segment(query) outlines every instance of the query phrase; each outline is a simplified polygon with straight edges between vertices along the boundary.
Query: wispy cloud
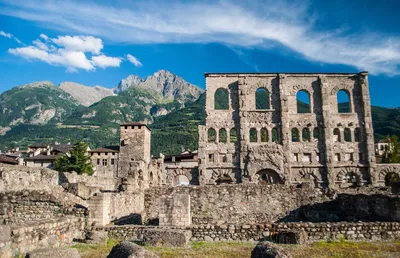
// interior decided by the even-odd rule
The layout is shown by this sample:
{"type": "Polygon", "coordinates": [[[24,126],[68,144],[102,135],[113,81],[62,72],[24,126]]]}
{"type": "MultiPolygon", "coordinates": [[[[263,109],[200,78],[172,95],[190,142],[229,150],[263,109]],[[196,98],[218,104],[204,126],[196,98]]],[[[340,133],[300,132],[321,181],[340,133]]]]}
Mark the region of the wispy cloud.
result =
{"type": "Polygon", "coordinates": [[[217,42],[233,46],[265,48],[274,45],[280,45],[290,49],[300,54],[307,59],[324,63],[351,65],[363,70],[368,70],[373,73],[400,74],[400,41],[398,37],[388,38],[381,35],[366,34],[350,35],[341,30],[331,31],[322,31],[315,26],[316,20],[309,12],[307,4],[303,1],[291,3],[284,2],[274,3],[270,0],[255,3],[246,1],[233,3],[224,1],[216,2],[174,2],[156,1],[137,2],[130,4],[125,2],[117,2],[123,4],[112,7],[93,2],[69,1],[54,1],[50,2],[34,1],[16,1],[6,0],[5,6],[0,10],[0,14],[4,14],[38,22],[42,25],[88,35],[93,35],[117,42],[146,44],[151,43],[200,43],[217,42]]]}
{"type": "Polygon", "coordinates": [[[127,54],[127,59],[136,67],[142,67],[143,65],[136,57],[130,54],[127,54]]]}
{"type": "Polygon", "coordinates": [[[42,61],[55,66],[62,66],[66,67],[68,72],[74,72],[80,69],[88,71],[92,71],[96,69],[96,67],[104,68],[111,67],[119,67],[123,59],[119,57],[110,57],[100,53],[103,48],[103,43],[101,39],[90,36],[59,36],[56,38],[48,38],[46,34],[41,34],[39,39],[34,40],[32,45],[24,47],[12,48],[8,50],[11,54],[22,57],[29,60],[42,61]],[[92,53],[91,59],[88,59],[86,53],[92,53]]]}
{"type": "Polygon", "coordinates": [[[3,32],[5,31],[0,31],[0,36],[1,36],[11,39],[15,40],[17,43],[22,44],[22,42],[16,37],[9,33],[3,32]]]}

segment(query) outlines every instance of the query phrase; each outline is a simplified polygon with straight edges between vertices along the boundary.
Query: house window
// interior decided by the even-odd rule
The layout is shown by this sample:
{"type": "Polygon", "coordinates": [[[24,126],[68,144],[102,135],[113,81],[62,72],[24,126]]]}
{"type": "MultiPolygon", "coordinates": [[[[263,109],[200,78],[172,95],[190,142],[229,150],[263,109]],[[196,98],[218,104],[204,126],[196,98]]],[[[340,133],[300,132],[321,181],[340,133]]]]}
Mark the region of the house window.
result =
{"type": "Polygon", "coordinates": [[[97,165],[100,165],[100,159],[97,159],[97,165]]]}
{"type": "Polygon", "coordinates": [[[108,155],[107,151],[106,153],[105,151],[105,155],[108,155]]]}
{"type": "Polygon", "coordinates": [[[107,166],[107,159],[103,159],[102,161],[102,165],[105,166],[107,166]]]}
{"type": "Polygon", "coordinates": [[[294,153],[293,156],[293,160],[294,162],[298,162],[299,158],[298,157],[298,153],[294,153]]]}
{"type": "Polygon", "coordinates": [[[100,153],[98,153],[98,156],[100,156],[100,153]]]}
{"type": "Polygon", "coordinates": [[[112,152],[112,155],[115,155],[115,152],[112,152]]]}
{"type": "Polygon", "coordinates": [[[115,159],[112,158],[111,161],[111,165],[114,165],[115,163],[115,159]]]}
{"type": "Polygon", "coordinates": [[[335,156],[335,161],[340,161],[340,153],[336,153],[335,156]]]}
{"type": "Polygon", "coordinates": [[[210,154],[208,155],[209,161],[210,162],[214,162],[214,154],[210,154]]]}

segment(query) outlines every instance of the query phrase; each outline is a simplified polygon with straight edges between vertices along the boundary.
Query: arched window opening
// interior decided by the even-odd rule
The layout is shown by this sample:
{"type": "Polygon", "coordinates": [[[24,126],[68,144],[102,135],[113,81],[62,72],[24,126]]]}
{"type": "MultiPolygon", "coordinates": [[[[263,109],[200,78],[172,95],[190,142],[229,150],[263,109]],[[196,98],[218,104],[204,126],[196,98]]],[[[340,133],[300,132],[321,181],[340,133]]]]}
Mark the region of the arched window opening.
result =
{"type": "Polygon", "coordinates": [[[250,142],[257,142],[257,132],[256,128],[251,128],[249,134],[250,132],[250,142]]]}
{"type": "Polygon", "coordinates": [[[153,172],[151,171],[149,175],[149,179],[150,183],[152,183],[154,178],[153,177],[153,172]]]}
{"type": "Polygon", "coordinates": [[[313,135],[314,141],[318,141],[320,136],[319,133],[320,135],[319,131],[319,127],[315,127],[313,130],[313,135]]]}
{"type": "Polygon", "coordinates": [[[272,136],[271,135],[272,139],[272,142],[279,143],[279,138],[278,129],[275,127],[274,127],[271,132],[272,136]]]}
{"type": "Polygon", "coordinates": [[[354,133],[354,138],[355,142],[360,142],[361,140],[361,133],[360,128],[355,128],[354,133]]]}
{"type": "Polygon", "coordinates": [[[256,109],[270,109],[270,94],[268,90],[264,88],[261,87],[256,90],[256,109]]]}
{"type": "Polygon", "coordinates": [[[299,90],[296,95],[297,107],[297,113],[311,113],[310,99],[310,95],[307,91],[303,90],[299,90]]]}
{"type": "Polygon", "coordinates": [[[217,185],[224,184],[229,184],[233,183],[233,181],[231,177],[229,175],[225,174],[221,176],[215,181],[217,185]]]}
{"type": "Polygon", "coordinates": [[[208,129],[208,142],[215,142],[216,140],[216,132],[213,128],[209,128],[211,129],[208,129]]]}
{"type": "Polygon", "coordinates": [[[302,141],[306,142],[310,142],[311,140],[310,129],[306,127],[307,128],[303,128],[302,133],[302,141]]]}
{"type": "Polygon", "coordinates": [[[218,88],[220,89],[217,89],[214,95],[214,106],[215,110],[228,110],[229,108],[229,95],[227,90],[222,88],[218,88]]]}
{"type": "Polygon", "coordinates": [[[344,138],[345,142],[351,142],[351,132],[350,128],[345,128],[344,131],[344,138]]]}
{"type": "Polygon", "coordinates": [[[178,175],[177,177],[176,175],[173,181],[173,185],[176,186],[183,186],[188,185],[190,184],[190,180],[184,175],[178,175]]]}
{"type": "Polygon", "coordinates": [[[336,127],[333,131],[334,139],[333,138],[334,142],[339,142],[341,141],[340,136],[340,130],[337,128],[336,127]]]}
{"type": "Polygon", "coordinates": [[[230,130],[230,142],[232,143],[236,143],[237,141],[237,135],[236,130],[237,129],[233,128],[230,130]]]}
{"type": "Polygon", "coordinates": [[[228,142],[227,141],[227,133],[225,128],[221,128],[219,131],[219,142],[224,143],[228,142]]]}
{"type": "Polygon", "coordinates": [[[292,142],[299,142],[300,140],[299,134],[299,130],[297,128],[293,128],[291,131],[292,137],[292,142]]]}
{"type": "Polygon", "coordinates": [[[354,173],[355,172],[349,172],[345,174],[344,174],[342,179],[342,183],[346,183],[351,184],[354,186],[356,186],[359,182],[359,176],[354,173]]]}
{"type": "Polygon", "coordinates": [[[257,172],[259,184],[283,184],[283,180],[281,178],[278,173],[273,170],[269,169],[264,169],[258,172],[257,172]]]}
{"type": "Polygon", "coordinates": [[[268,142],[268,130],[266,128],[262,128],[261,131],[261,142],[268,142]]]}
{"type": "Polygon", "coordinates": [[[399,174],[398,174],[394,172],[390,172],[386,174],[385,179],[385,185],[387,186],[391,186],[393,183],[398,182],[400,181],[400,177],[399,174]]]}
{"type": "Polygon", "coordinates": [[[350,98],[350,94],[345,90],[339,90],[337,94],[338,112],[339,113],[351,113],[350,98]]]}

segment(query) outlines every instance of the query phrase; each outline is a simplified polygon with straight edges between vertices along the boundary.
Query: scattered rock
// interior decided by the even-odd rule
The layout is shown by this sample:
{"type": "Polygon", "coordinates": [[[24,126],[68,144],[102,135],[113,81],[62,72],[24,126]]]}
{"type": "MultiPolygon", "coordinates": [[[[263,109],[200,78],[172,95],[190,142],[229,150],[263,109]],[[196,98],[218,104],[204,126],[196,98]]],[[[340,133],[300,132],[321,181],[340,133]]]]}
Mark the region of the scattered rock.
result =
{"type": "Polygon", "coordinates": [[[113,247],[107,258],[159,258],[159,256],[151,252],[146,250],[142,247],[134,243],[126,241],[124,241],[113,247]]]}
{"type": "Polygon", "coordinates": [[[25,258],[56,258],[54,257],[61,258],[79,258],[81,257],[77,249],[64,247],[65,248],[57,248],[41,249],[29,252],[27,254],[25,258]]]}
{"type": "Polygon", "coordinates": [[[86,234],[87,242],[87,243],[94,244],[104,243],[107,241],[108,237],[108,233],[105,231],[91,231],[86,234]]]}
{"type": "Polygon", "coordinates": [[[251,258],[292,258],[292,256],[283,248],[278,245],[271,242],[265,241],[257,244],[257,246],[253,249],[251,254],[251,258]]]}

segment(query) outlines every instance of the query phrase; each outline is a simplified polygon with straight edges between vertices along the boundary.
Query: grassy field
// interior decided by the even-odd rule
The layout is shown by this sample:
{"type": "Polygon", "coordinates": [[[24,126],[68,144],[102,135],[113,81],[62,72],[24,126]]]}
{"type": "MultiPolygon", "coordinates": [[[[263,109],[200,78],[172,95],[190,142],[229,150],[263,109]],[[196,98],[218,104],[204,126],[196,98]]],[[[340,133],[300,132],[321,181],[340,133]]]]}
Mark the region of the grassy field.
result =
{"type": "MultiPolygon", "coordinates": [[[[384,242],[353,242],[342,241],[338,242],[320,242],[305,246],[293,245],[284,245],[294,257],[299,258],[305,257],[310,258],[388,258],[393,258],[400,257],[400,241],[384,242]]],[[[145,246],[146,249],[158,254],[163,258],[177,258],[181,257],[202,258],[237,258],[250,257],[251,252],[256,243],[236,242],[193,242],[189,247],[183,248],[175,248],[161,247],[145,246]]],[[[72,247],[77,248],[82,258],[106,258],[112,247],[118,243],[116,240],[110,240],[105,244],[100,245],[80,244],[75,245],[72,247]]]]}

